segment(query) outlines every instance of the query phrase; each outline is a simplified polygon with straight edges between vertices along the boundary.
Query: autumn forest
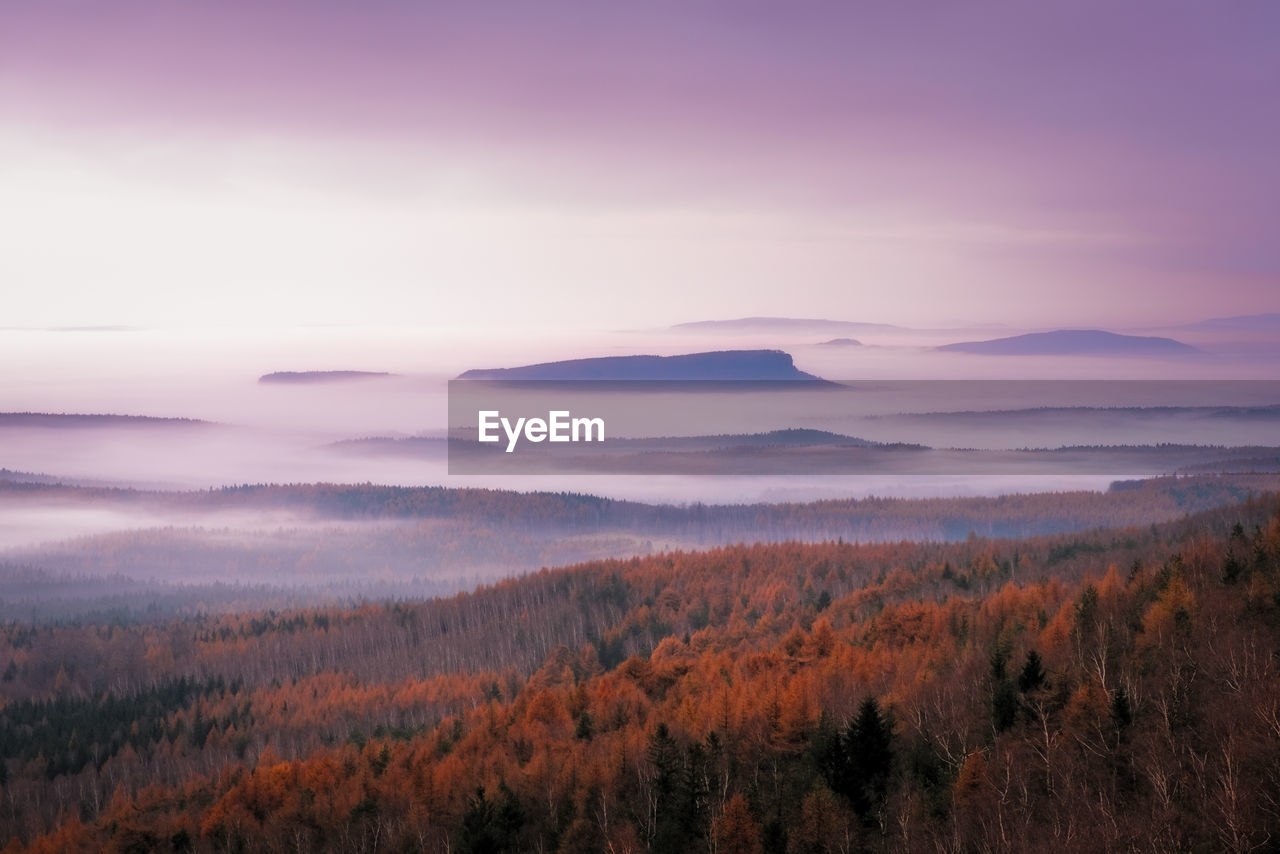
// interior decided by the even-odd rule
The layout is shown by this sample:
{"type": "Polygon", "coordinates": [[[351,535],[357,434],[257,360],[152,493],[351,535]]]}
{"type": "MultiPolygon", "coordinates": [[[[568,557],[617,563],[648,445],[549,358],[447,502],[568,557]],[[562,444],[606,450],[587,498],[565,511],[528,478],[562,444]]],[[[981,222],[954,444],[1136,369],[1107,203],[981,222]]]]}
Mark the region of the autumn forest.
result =
{"type": "Polygon", "coordinates": [[[867,851],[1264,851],[1280,839],[1280,503],[1270,492],[1166,521],[1023,537],[854,543],[840,538],[673,550],[536,571],[448,597],[381,599],[325,607],[7,622],[0,631],[0,829],[10,851],[854,852],[867,851]]]}
{"type": "Polygon", "coordinates": [[[1280,854],[1280,167],[1280,2],[620,2],[0,0],[0,854],[1280,854]]]}

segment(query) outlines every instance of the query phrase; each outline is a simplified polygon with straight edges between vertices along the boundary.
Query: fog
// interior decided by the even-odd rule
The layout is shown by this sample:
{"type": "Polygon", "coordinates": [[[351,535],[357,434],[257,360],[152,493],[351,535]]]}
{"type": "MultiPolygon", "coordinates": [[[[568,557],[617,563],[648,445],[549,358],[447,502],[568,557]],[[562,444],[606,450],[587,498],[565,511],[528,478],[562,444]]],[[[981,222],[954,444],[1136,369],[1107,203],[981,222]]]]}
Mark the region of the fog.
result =
{"type": "MultiPolygon", "coordinates": [[[[825,348],[810,334],[725,335],[664,331],[542,332],[496,329],[478,331],[425,326],[410,328],[321,327],[284,329],[130,329],[86,331],[0,330],[0,412],[104,413],[206,420],[211,426],[38,428],[0,425],[0,468],[73,480],[198,489],[239,483],[320,481],[503,486],[518,489],[569,489],[656,501],[765,501],[778,494],[806,496],[980,492],[1003,489],[999,483],[888,481],[767,479],[749,484],[734,479],[578,477],[553,478],[449,477],[443,450],[421,444],[411,453],[371,453],[334,443],[366,437],[443,437],[448,421],[447,380],[465,370],[591,356],[770,347],[790,351],[801,369],[839,381],[989,379],[1275,379],[1280,362],[1238,352],[1250,339],[1238,335],[1220,340],[1180,332],[1207,352],[1189,359],[1007,358],[938,353],[929,348],[948,341],[993,335],[992,330],[884,331],[862,336],[862,347],[825,348]],[[319,370],[381,371],[393,376],[341,382],[292,385],[256,381],[267,372],[319,370]]],[[[669,407],[687,411],[688,434],[807,427],[825,429],[882,442],[908,441],[940,447],[1043,447],[1099,441],[1080,417],[1024,419],[1016,423],[895,417],[902,413],[945,412],[1037,404],[1033,401],[969,399],[977,385],[937,392],[923,384],[880,395],[872,405],[863,393],[852,416],[847,398],[820,395],[726,412],[719,423],[713,420],[720,401],[684,396],[669,407]]],[[[1267,423],[1194,422],[1189,418],[1107,424],[1108,442],[1175,441],[1221,444],[1266,444],[1273,432],[1267,423]]],[[[1275,404],[1271,395],[1214,394],[1204,385],[1163,400],[1113,398],[1104,405],[1275,404]]]]}
{"type": "MultiPolygon", "coordinates": [[[[1012,330],[881,331],[861,336],[862,346],[821,347],[821,336],[789,334],[724,335],[663,330],[581,332],[410,326],[394,328],[0,330],[0,413],[109,413],[200,422],[0,422],[0,469],[73,483],[185,491],[247,483],[365,483],[491,487],[526,491],[569,491],[658,503],[750,503],[872,496],[957,496],[1068,489],[1105,489],[1108,481],[1149,471],[1021,476],[933,475],[835,476],[778,474],[766,477],[659,475],[449,475],[444,442],[448,424],[447,381],[464,370],[605,355],[672,354],[721,349],[770,348],[787,350],[802,371],[861,385],[856,412],[849,412],[849,393],[794,393],[735,411],[714,400],[677,396],[671,407],[687,411],[691,434],[807,427],[829,430],[881,442],[915,442],[940,447],[1054,447],[1062,444],[1164,442],[1274,445],[1275,421],[1178,415],[1154,417],[1031,414],[998,421],[965,412],[984,408],[1047,405],[1272,405],[1280,402],[1274,387],[1232,385],[1226,380],[1275,379],[1280,359],[1269,337],[1178,335],[1206,352],[1180,359],[1008,358],[938,353],[931,348],[946,342],[1012,334],[1012,330]],[[1114,384],[1109,400],[1079,400],[1050,393],[1027,397],[996,382],[988,400],[974,385],[890,385],[905,380],[1027,379],[1217,380],[1213,385],[1143,385],[1141,395],[1114,384]],[[391,376],[312,384],[260,383],[257,378],[272,371],[387,371],[391,376]],[[439,439],[378,449],[349,441],[371,437],[439,439]]],[[[71,538],[170,528],[230,529],[252,539],[283,527],[310,531],[306,517],[249,515],[190,518],[163,508],[32,501],[13,491],[0,502],[0,548],[9,553],[71,538]]],[[[528,565],[471,560],[468,572],[503,572],[528,565]]],[[[635,544],[612,544],[572,552],[584,555],[622,553],[635,544]]],[[[321,538],[351,545],[366,534],[326,532],[321,538]]],[[[534,552],[550,560],[570,553],[534,552]]]]}

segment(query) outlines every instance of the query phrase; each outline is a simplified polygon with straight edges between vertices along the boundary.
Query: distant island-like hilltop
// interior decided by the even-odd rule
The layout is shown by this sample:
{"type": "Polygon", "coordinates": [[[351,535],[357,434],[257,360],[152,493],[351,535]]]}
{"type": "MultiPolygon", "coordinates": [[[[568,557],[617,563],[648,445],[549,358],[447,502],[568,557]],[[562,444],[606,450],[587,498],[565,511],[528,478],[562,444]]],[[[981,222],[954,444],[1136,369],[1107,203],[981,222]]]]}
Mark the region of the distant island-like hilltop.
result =
{"type": "Polygon", "coordinates": [[[391,377],[391,373],[351,370],[333,370],[329,371],[284,371],[265,374],[258,378],[260,383],[303,384],[351,381],[391,377]]]}
{"type": "Polygon", "coordinates": [[[1259,314],[1227,317],[1213,318],[1185,325],[1181,328],[1189,330],[1239,332],[1256,332],[1273,333],[1280,332],[1280,313],[1263,313],[1259,314]]]}
{"type": "Polygon", "coordinates": [[[1186,355],[1201,352],[1196,348],[1171,338],[1124,335],[1100,330],[1057,330],[1052,332],[1033,333],[982,341],[961,342],[937,347],[940,351],[987,355],[1115,355],[1119,356],[1186,355]]]}
{"type": "Polygon", "coordinates": [[[679,332],[745,333],[808,334],[825,334],[881,332],[898,331],[902,328],[888,324],[807,318],[764,317],[747,317],[735,319],[694,321],[676,324],[670,329],[679,332]]]}
{"type": "Polygon", "coordinates": [[[510,368],[467,370],[458,379],[471,380],[570,381],[796,381],[814,383],[826,382],[820,378],[797,369],[790,354],[776,350],[729,350],[670,356],[642,355],[590,358],[551,362],[510,368]]]}

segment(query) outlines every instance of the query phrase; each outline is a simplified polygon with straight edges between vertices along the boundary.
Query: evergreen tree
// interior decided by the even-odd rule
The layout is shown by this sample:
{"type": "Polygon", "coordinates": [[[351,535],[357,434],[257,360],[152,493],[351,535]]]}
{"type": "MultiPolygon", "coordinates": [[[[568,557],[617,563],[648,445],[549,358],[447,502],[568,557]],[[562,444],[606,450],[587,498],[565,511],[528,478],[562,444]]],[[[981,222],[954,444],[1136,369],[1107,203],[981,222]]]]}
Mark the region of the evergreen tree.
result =
{"type": "Polygon", "coordinates": [[[857,715],[849,727],[845,741],[845,749],[849,774],[845,782],[847,795],[859,813],[865,815],[882,802],[885,796],[894,758],[892,724],[887,714],[883,713],[874,697],[868,696],[861,704],[857,715]]]}
{"type": "Polygon", "coordinates": [[[1121,685],[1113,693],[1110,706],[1111,719],[1118,728],[1127,727],[1132,721],[1132,708],[1125,688],[1121,685]]]}
{"type": "Polygon", "coordinates": [[[992,720],[994,728],[998,732],[1006,730],[1016,722],[1018,709],[1018,700],[1016,690],[1008,675],[1008,662],[1011,652],[1007,642],[998,642],[989,662],[992,681],[992,720]]]}
{"type": "Polygon", "coordinates": [[[498,854],[501,850],[495,827],[493,806],[486,797],[485,789],[481,785],[469,800],[467,808],[462,817],[461,828],[458,841],[459,850],[465,854],[498,854]]]}
{"type": "Polygon", "coordinates": [[[588,741],[594,736],[594,724],[593,719],[589,712],[584,710],[578,718],[575,730],[575,738],[584,741],[588,741]]]}
{"type": "Polygon", "coordinates": [[[1029,693],[1043,686],[1046,676],[1041,657],[1035,650],[1031,649],[1027,653],[1024,665],[1018,679],[1018,688],[1023,693],[1029,693]]]}
{"type": "Polygon", "coordinates": [[[993,682],[999,682],[1005,679],[1007,675],[1007,666],[1010,655],[1010,651],[1006,642],[1001,642],[996,645],[989,661],[991,675],[993,682]]]}
{"type": "Polygon", "coordinates": [[[463,815],[458,842],[459,851],[469,854],[502,854],[519,850],[519,833],[524,821],[524,811],[511,789],[503,781],[499,789],[499,798],[495,800],[487,799],[484,787],[478,787],[474,796],[469,800],[467,808],[463,815]]]}
{"type": "MultiPolygon", "coordinates": [[[[671,734],[665,723],[659,723],[649,741],[647,755],[656,772],[652,785],[656,804],[656,817],[652,847],[656,851],[677,851],[682,849],[686,840],[696,832],[698,812],[698,787],[695,780],[699,769],[692,768],[693,763],[687,761],[684,752],[671,734]]],[[[697,759],[699,765],[702,752],[699,747],[697,759]]]]}
{"type": "Polygon", "coordinates": [[[1001,680],[993,686],[992,703],[992,722],[996,732],[1002,732],[1010,728],[1016,723],[1019,704],[1017,693],[1012,683],[1007,680],[1001,680]]]}
{"type": "Polygon", "coordinates": [[[823,708],[816,727],[809,738],[808,752],[815,768],[833,791],[843,792],[847,789],[844,779],[847,764],[845,760],[844,749],[840,734],[828,711],[823,708]]]}

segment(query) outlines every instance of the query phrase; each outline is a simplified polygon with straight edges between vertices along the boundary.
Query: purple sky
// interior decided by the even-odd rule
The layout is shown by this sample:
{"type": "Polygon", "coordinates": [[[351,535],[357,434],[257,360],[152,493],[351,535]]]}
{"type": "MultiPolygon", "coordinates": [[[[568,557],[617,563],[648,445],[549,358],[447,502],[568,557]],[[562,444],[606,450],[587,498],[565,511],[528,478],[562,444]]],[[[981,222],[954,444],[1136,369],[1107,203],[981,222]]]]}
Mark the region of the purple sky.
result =
{"type": "Polygon", "coordinates": [[[1280,6],[1270,2],[1020,3],[948,4],[734,3],[117,2],[12,1],[0,6],[0,236],[0,279],[7,287],[4,325],[399,322],[620,327],[770,313],[913,324],[1144,325],[1280,309],[1280,98],[1280,6]]]}

